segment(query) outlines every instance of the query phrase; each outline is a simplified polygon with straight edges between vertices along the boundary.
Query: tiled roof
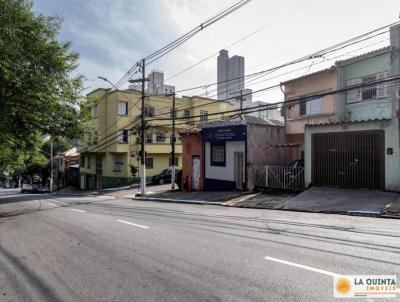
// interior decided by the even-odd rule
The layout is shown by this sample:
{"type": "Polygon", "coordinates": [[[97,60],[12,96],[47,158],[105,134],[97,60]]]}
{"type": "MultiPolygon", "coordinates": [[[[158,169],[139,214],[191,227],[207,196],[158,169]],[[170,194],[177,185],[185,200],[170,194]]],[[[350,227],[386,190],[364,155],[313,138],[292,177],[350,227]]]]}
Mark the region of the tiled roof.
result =
{"type": "Polygon", "coordinates": [[[256,124],[262,124],[276,126],[284,126],[284,123],[278,120],[274,119],[266,119],[252,116],[248,115],[245,115],[244,118],[247,121],[245,122],[256,124]]]}
{"type": "Polygon", "coordinates": [[[372,119],[364,120],[346,121],[341,120],[339,121],[335,121],[322,123],[312,124],[307,124],[304,126],[309,127],[315,127],[324,126],[337,125],[356,124],[363,123],[374,122],[389,121],[392,119],[386,118],[382,118],[380,119],[372,119]]]}
{"type": "Polygon", "coordinates": [[[350,61],[364,56],[372,55],[376,53],[382,52],[390,49],[390,46],[387,46],[377,49],[361,54],[358,55],[353,57],[342,60],[336,61],[335,64],[340,64],[344,62],[350,61]]]}
{"type": "Polygon", "coordinates": [[[284,85],[291,82],[299,80],[305,79],[312,76],[335,70],[336,68],[335,66],[331,66],[331,67],[320,70],[306,75],[291,79],[281,83],[282,84],[284,85]]]}
{"type": "Polygon", "coordinates": [[[187,128],[183,129],[178,132],[180,135],[193,134],[200,133],[202,129],[194,127],[192,128],[187,128]]]}

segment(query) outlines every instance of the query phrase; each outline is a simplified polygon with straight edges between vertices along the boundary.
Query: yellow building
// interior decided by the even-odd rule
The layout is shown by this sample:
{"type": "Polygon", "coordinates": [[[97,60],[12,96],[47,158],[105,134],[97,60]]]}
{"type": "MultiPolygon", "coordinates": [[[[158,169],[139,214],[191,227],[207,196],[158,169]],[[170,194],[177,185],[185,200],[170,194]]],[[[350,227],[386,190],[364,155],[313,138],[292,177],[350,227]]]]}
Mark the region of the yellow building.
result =
{"type": "MultiPolygon", "coordinates": [[[[140,129],[141,95],[139,91],[129,89],[120,91],[100,88],[90,92],[87,96],[91,106],[91,118],[88,124],[88,134],[78,147],[81,153],[80,174],[80,188],[104,188],[131,184],[138,175],[140,142],[138,130],[140,129]]],[[[146,137],[145,149],[146,153],[146,176],[150,177],[159,173],[164,169],[169,167],[172,163],[170,138],[172,133],[172,97],[158,96],[147,96],[145,101],[146,137]],[[168,120],[156,120],[164,117],[168,120]]],[[[181,129],[193,126],[199,123],[223,119],[223,114],[211,115],[212,114],[235,109],[230,103],[201,97],[176,97],[176,134],[181,129]]],[[[176,165],[180,166],[182,158],[182,147],[178,135],[175,150],[175,159],[176,165]]]]}

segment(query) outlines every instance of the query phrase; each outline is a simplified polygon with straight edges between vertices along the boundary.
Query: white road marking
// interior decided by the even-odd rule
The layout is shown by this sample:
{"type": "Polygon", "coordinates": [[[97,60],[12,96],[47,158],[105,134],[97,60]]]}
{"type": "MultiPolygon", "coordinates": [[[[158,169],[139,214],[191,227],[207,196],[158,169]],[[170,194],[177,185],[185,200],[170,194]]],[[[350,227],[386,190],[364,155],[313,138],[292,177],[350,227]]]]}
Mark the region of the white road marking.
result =
{"type": "Polygon", "coordinates": [[[73,207],[71,210],[82,213],[85,213],[87,211],[77,209],[73,209],[73,207]]]}
{"type": "Polygon", "coordinates": [[[318,273],[327,275],[335,277],[336,276],[340,276],[340,274],[338,274],[331,272],[308,266],[295,263],[267,256],[265,259],[268,260],[284,264],[300,268],[318,273]]]}
{"type": "Polygon", "coordinates": [[[52,206],[58,206],[52,203],[48,202],[49,205],[52,206]]]}
{"type": "Polygon", "coordinates": [[[149,227],[147,226],[137,224],[133,223],[123,220],[117,220],[117,222],[123,223],[134,226],[145,229],[149,229],[149,227]]]}
{"type": "Polygon", "coordinates": [[[68,203],[67,203],[53,199],[50,200],[53,202],[58,203],[64,205],[68,205],[68,203]]]}

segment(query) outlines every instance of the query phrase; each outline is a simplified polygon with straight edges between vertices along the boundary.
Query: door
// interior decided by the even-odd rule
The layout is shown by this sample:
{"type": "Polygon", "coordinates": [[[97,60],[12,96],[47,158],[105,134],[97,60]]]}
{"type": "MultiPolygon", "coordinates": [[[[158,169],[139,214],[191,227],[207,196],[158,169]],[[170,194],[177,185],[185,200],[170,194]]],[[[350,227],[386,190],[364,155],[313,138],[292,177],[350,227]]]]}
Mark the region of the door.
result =
{"type": "Polygon", "coordinates": [[[312,134],[312,143],[313,157],[312,162],[313,184],[322,185],[353,188],[380,189],[384,189],[385,185],[384,174],[384,131],[361,131],[357,132],[337,133],[312,134]]]}
{"type": "Polygon", "coordinates": [[[81,189],[85,189],[85,175],[80,175],[80,187],[81,189]]]}
{"type": "Polygon", "coordinates": [[[192,160],[192,190],[199,190],[200,188],[199,184],[200,182],[200,158],[198,157],[193,157],[192,160]]]}
{"type": "Polygon", "coordinates": [[[236,186],[236,189],[243,190],[244,175],[244,168],[243,170],[244,162],[244,156],[243,152],[234,152],[234,170],[236,186]]]}

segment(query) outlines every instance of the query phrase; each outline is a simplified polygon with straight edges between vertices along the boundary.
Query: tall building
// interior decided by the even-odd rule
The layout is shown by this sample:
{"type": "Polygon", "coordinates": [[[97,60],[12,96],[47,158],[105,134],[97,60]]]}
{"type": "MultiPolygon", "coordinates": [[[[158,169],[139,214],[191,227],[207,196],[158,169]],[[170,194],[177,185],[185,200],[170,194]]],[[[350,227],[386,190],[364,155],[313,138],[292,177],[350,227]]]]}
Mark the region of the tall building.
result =
{"type": "Polygon", "coordinates": [[[226,100],[232,97],[235,97],[235,93],[236,93],[244,89],[244,67],[245,69],[244,57],[236,55],[230,58],[227,50],[221,50],[217,60],[217,96],[218,100],[226,100]]]}
{"type": "MultiPolygon", "coordinates": [[[[147,77],[149,80],[147,84],[146,94],[151,95],[162,95],[170,93],[175,91],[175,87],[170,85],[166,85],[164,82],[164,73],[161,71],[152,71],[147,77]]],[[[129,88],[135,90],[141,90],[141,85],[130,85],[129,88]]]]}

